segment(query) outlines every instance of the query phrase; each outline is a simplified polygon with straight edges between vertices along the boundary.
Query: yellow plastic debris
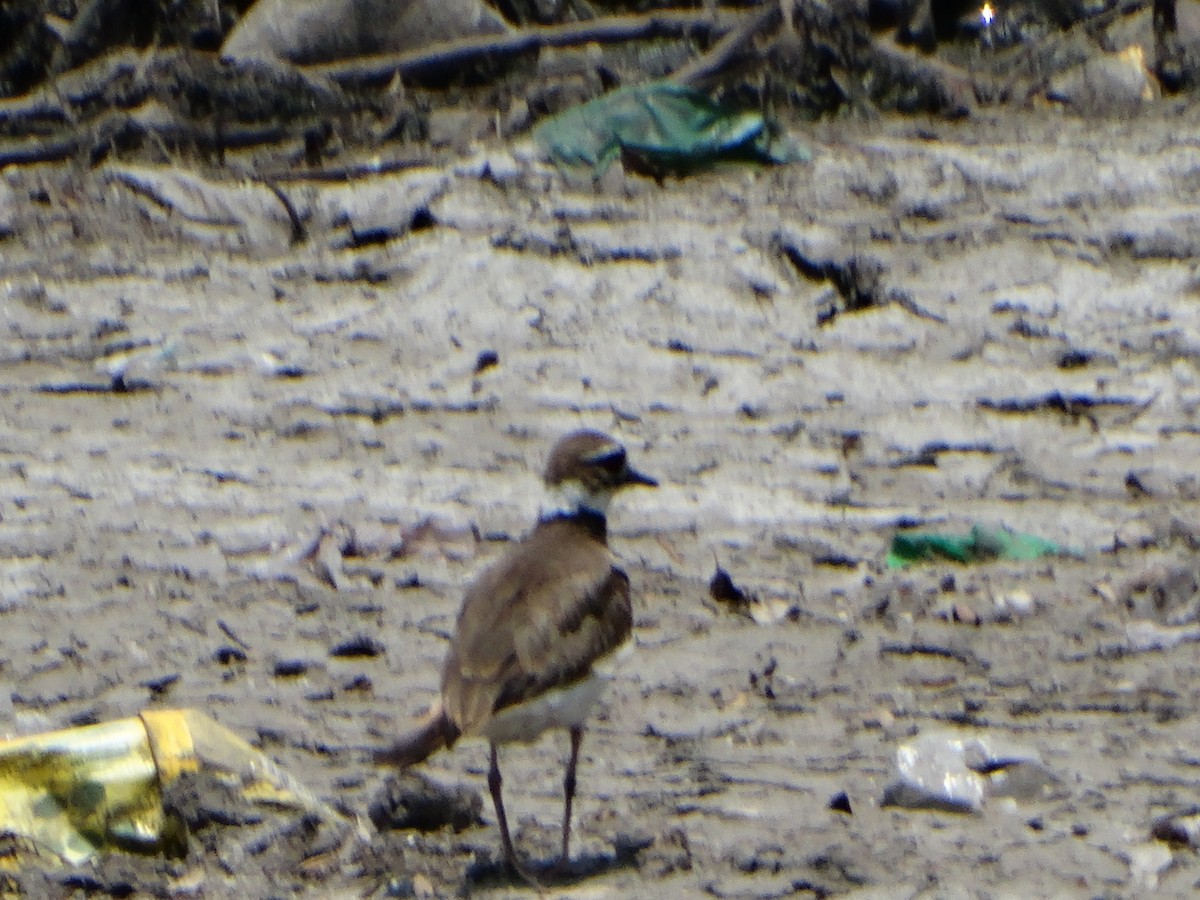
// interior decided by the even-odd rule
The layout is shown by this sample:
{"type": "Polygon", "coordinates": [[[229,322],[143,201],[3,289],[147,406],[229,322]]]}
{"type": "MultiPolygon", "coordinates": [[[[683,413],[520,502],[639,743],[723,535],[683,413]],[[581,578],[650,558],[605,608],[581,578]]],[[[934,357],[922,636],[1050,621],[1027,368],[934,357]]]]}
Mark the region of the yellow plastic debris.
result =
{"type": "MultiPolygon", "coordinates": [[[[72,865],[82,863],[101,851],[115,849],[146,853],[170,852],[186,839],[185,826],[163,808],[163,789],[187,774],[205,772],[238,789],[245,801],[310,812],[330,821],[341,817],[253,747],[203,713],[187,709],[144,712],[136,717],[0,742],[0,832],[26,841],[72,865]]],[[[0,857],[0,868],[13,868],[21,864],[20,855],[0,857]]]]}

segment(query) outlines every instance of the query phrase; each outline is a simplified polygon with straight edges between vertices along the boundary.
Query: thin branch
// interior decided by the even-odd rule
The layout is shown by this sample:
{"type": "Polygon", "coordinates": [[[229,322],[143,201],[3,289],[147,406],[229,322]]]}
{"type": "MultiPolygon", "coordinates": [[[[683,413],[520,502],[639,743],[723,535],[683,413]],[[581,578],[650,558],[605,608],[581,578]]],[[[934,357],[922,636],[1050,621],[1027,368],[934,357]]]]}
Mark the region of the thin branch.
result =
{"type": "Polygon", "coordinates": [[[714,76],[727,65],[730,61],[756,33],[763,29],[775,18],[779,16],[779,5],[770,1],[757,11],[746,16],[743,22],[731,30],[707,53],[693,60],[672,74],[671,80],[681,84],[696,84],[714,76]]]}
{"type": "Polygon", "coordinates": [[[763,12],[710,14],[692,10],[665,10],[642,15],[616,16],[554,26],[528,28],[500,35],[485,35],[438,43],[417,51],[369,56],[297,68],[310,75],[327,77],[337,82],[384,80],[397,74],[412,75],[427,70],[457,67],[481,58],[518,55],[549,47],[569,46],[588,43],[609,43],[661,37],[677,37],[691,34],[718,36],[739,28],[748,19],[757,19],[763,12]]]}
{"type": "Polygon", "coordinates": [[[290,240],[292,247],[307,240],[307,231],[299,214],[287,195],[275,181],[264,177],[262,182],[276,197],[284,208],[290,221],[292,230],[290,240]]]}

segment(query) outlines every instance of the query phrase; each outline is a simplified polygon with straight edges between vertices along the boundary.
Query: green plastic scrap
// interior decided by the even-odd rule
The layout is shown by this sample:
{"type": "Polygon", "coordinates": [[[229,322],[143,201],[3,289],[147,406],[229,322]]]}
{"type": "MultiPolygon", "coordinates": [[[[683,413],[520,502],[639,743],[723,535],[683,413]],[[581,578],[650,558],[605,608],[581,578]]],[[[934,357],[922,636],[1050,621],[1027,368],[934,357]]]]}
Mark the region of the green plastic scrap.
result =
{"type": "Polygon", "coordinates": [[[1078,552],[1034,535],[1012,531],[1006,528],[989,528],[976,523],[967,535],[952,535],[929,532],[908,532],[895,534],[886,562],[888,568],[894,569],[925,561],[947,560],[967,564],[990,560],[1030,561],[1049,556],[1079,556],[1078,552]]]}
{"type": "Polygon", "coordinates": [[[739,157],[779,163],[809,160],[809,152],[776,129],[757,112],[730,110],[697,90],[669,81],[657,81],[612,91],[581,106],[569,109],[541,124],[534,137],[555,163],[562,167],[590,166],[598,179],[624,150],[647,161],[652,167],[675,170],[691,168],[724,158],[739,157]]]}

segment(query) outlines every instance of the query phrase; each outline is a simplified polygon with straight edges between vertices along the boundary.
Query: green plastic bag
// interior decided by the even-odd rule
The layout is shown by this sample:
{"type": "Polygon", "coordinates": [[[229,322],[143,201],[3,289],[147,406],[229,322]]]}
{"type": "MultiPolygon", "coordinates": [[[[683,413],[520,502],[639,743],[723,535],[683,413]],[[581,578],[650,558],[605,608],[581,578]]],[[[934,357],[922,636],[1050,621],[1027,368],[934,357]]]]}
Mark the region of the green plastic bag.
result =
{"type": "Polygon", "coordinates": [[[889,569],[902,568],[917,562],[946,560],[967,564],[990,560],[1030,561],[1049,556],[1079,556],[1077,552],[1034,535],[1012,531],[1005,528],[988,528],[976,523],[967,535],[952,535],[929,532],[903,532],[895,535],[885,563],[889,569]]]}
{"type": "Polygon", "coordinates": [[[682,171],[725,158],[746,158],[779,163],[809,160],[809,152],[778,132],[758,112],[730,110],[697,90],[668,81],[658,81],[613,91],[583,105],[568,110],[542,123],[535,132],[536,141],[557,165],[564,167],[590,167],[598,179],[623,152],[633,155],[651,169],[682,171]]]}

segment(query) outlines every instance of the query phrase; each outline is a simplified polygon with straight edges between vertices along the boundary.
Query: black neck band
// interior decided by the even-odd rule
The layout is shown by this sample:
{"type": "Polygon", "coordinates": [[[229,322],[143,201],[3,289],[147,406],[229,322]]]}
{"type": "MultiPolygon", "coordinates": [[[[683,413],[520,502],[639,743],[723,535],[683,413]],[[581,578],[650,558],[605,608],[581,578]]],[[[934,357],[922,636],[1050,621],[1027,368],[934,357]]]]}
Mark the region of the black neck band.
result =
{"type": "Polygon", "coordinates": [[[598,511],[585,507],[581,507],[571,513],[559,511],[543,517],[542,522],[558,520],[567,521],[581,526],[593,535],[601,540],[607,540],[607,524],[605,515],[598,511]]]}

